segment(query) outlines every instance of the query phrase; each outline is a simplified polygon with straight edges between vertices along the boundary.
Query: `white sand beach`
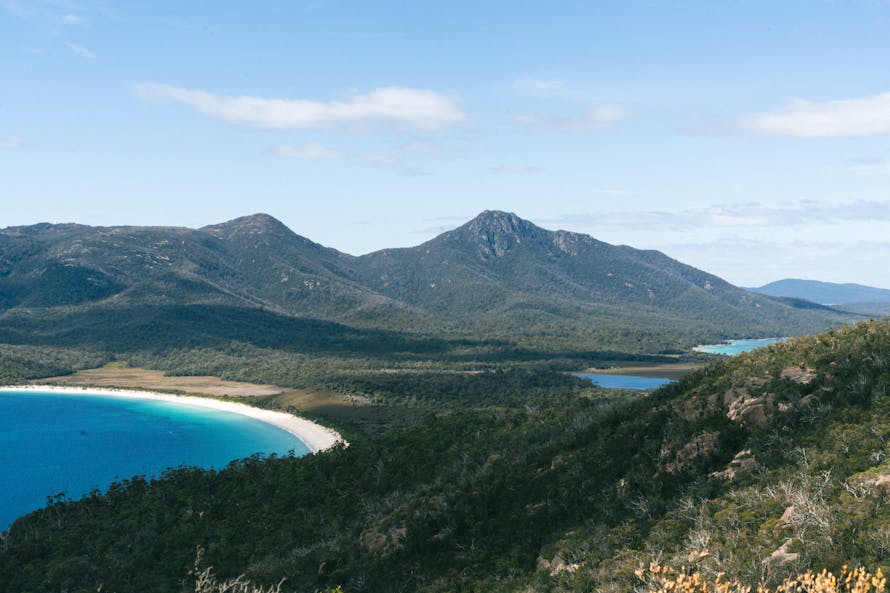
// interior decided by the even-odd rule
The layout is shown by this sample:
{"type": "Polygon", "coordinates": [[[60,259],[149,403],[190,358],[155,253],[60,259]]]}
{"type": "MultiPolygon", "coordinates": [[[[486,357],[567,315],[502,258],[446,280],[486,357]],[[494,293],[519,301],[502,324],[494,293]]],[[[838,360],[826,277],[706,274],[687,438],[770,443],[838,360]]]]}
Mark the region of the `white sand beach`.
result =
{"type": "Polygon", "coordinates": [[[183,396],[145,391],[103,388],[86,388],[43,385],[0,386],[0,392],[27,391],[50,393],[65,393],[83,395],[93,395],[101,397],[117,397],[147,399],[202,407],[244,415],[278,427],[296,436],[314,453],[326,450],[340,442],[348,446],[347,442],[335,431],[300,417],[283,412],[261,409],[245,404],[194,396],[183,396]]]}

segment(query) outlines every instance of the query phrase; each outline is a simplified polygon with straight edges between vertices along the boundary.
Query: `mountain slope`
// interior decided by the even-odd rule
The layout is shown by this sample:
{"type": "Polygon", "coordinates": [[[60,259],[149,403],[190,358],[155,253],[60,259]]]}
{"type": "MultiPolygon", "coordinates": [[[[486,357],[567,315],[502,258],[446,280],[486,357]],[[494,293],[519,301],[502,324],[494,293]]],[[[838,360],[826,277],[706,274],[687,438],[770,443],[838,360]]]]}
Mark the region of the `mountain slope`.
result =
{"type": "Polygon", "coordinates": [[[259,214],[196,230],[181,228],[145,227],[90,227],[79,225],[39,225],[0,230],[0,309],[83,306],[120,307],[149,304],[218,304],[268,309],[279,313],[343,320],[367,310],[386,316],[388,310],[399,311],[405,308],[354,283],[348,268],[353,257],[319,245],[297,235],[271,216],[259,214]]]}
{"type": "Polygon", "coordinates": [[[755,288],[750,288],[751,291],[775,297],[788,297],[804,299],[820,304],[841,305],[860,303],[890,303],[890,290],[850,283],[840,284],[810,280],[792,279],[783,279],[755,288]]]}
{"type": "Polygon", "coordinates": [[[95,310],[144,310],[148,307],[204,305],[263,309],[279,315],[305,317],[370,328],[418,332],[453,332],[477,337],[508,336],[537,342],[555,342],[638,351],[656,351],[714,338],[798,334],[818,330],[851,318],[832,310],[810,310],[738,289],[718,278],[654,252],[607,244],[582,234],[544,230],[509,213],[486,212],[466,224],[415,248],[387,250],[356,258],[298,236],[269,215],[259,214],[197,229],[153,227],[97,227],[45,224],[0,230],[0,327],[42,319],[57,325],[63,317],[102,317],[95,310]]]}
{"type": "Polygon", "coordinates": [[[560,318],[576,324],[590,318],[600,323],[619,318],[625,324],[634,317],[640,325],[647,323],[677,325],[693,323],[715,333],[731,333],[743,327],[748,333],[785,334],[824,328],[829,319],[837,321],[841,315],[830,312],[806,312],[773,299],[757,296],[731,285],[717,277],[681,263],[655,251],[643,251],[624,246],[613,246],[583,234],[544,230],[510,213],[486,212],[462,226],[414,248],[385,250],[357,258],[365,284],[379,292],[422,309],[440,311],[451,317],[481,316],[507,323],[514,315],[520,323],[510,325],[513,330],[536,320],[527,314],[532,307],[540,321],[559,323],[560,318]]]}

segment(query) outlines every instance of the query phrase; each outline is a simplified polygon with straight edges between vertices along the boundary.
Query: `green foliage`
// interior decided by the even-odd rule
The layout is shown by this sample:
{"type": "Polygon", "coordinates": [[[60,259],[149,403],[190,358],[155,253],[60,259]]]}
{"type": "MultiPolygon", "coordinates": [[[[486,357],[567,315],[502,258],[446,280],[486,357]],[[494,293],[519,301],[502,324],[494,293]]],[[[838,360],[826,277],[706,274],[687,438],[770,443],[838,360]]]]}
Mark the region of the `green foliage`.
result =
{"type": "Polygon", "coordinates": [[[0,344],[0,385],[19,384],[32,379],[69,374],[82,369],[100,366],[108,362],[109,356],[101,352],[89,349],[59,348],[0,344]]]}
{"type": "MultiPolygon", "coordinates": [[[[75,502],[61,500],[16,522],[6,536],[0,556],[0,591],[92,591],[101,582],[107,591],[181,591],[198,545],[222,581],[242,575],[256,586],[273,586],[285,577],[284,591],[328,589],[341,584],[346,591],[564,590],[633,589],[635,568],[657,555],[678,566],[692,550],[710,550],[700,569],[708,579],[723,571],[746,582],[778,582],[812,564],[837,569],[845,562],[882,566],[888,557],[890,420],[890,322],[870,322],[758,351],[710,366],[652,395],[603,398],[600,392],[544,373],[538,384],[521,368],[498,377],[511,387],[498,396],[493,374],[419,373],[417,404],[435,412],[414,428],[359,440],[350,447],[307,458],[250,458],[215,472],[181,468],[156,479],[134,478],[75,502]],[[508,394],[527,383],[526,398],[508,394]]],[[[413,396],[386,374],[369,372],[361,389],[408,405],[413,396]]]]}
{"type": "MultiPolygon", "coordinates": [[[[638,353],[692,346],[696,341],[756,335],[791,335],[820,330],[856,317],[835,311],[803,309],[733,287],[718,278],[657,253],[609,245],[583,235],[547,231],[505,213],[485,213],[469,223],[420,246],[353,257],[319,245],[297,235],[269,216],[256,215],[201,229],[137,227],[96,228],[77,225],[39,225],[0,230],[0,342],[62,345],[82,341],[86,333],[112,327],[119,331],[91,338],[99,347],[114,352],[138,342],[141,348],[188,347],[251,332],[250,322],[265,328],[272,317],[284,318],[295,347],[304,345],[307,330],[317,340],[319,325],[330,321],[333,336],[346,336],[345,350],[358,337],[356,327],[388,331],[363,334],[369,338],[412,342],[412,348],[422,348],[431,335],[483,342],[506,341],[522,350],[583,349],[615,349],[638,353]],[[208,325],[210,318],[223,316],[233,327],[208,325]]],[[[268,341],[280,344],[285,329],[273,330],[268,341]]]]}

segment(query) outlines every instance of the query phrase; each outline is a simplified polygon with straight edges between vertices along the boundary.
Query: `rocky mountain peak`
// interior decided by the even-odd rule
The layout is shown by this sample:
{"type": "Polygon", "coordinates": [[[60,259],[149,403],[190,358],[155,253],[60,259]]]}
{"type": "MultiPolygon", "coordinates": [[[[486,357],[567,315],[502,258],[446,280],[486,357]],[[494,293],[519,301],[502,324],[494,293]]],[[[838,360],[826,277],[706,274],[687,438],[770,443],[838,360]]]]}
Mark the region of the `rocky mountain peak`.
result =
{"type": "Polygon", "coordinates": [[[528,221],[520,218],[516,214],[500,211],[485,211],[461,228],[469,235],[470,240],[478,246],[481,257],[502,257],[523,243],[539,237],[546,232],[528,221]]]}
{"type": "Polygon", "coordinates": [[[264,213],[258,213],[241,217],[222,223],[216,225],[204,226],[201,230],[222,237],[231,237],[237,235],[293,234],[291,230],[281,222],[272,216],[264,213]]]}

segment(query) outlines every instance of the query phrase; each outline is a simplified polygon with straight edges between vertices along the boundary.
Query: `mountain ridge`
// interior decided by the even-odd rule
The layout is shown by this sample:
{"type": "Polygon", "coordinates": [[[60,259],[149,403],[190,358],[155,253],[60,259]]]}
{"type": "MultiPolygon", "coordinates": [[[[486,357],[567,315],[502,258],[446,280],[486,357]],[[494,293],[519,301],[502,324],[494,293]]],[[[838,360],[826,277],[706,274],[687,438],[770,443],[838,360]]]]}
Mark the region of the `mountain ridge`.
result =
{"type": "Polygon", "coordinates": [[[715,276],[672,259],[659,252],[612,245],[579,233],[546,230],[509,212],[486,211],[464,224],[412,248],[387,249],[360,256],[351,256],[297,234],[275,218],[262,212],[199,228],[118,226],[100,227],[72,224],[13,227],[0,230],[0,315],[23,308],[84,307],[95,308],[165,304],[211,304],[266,309],[277,313],[367,327],[430,332],[447,331],[509,335],[569,336],[591,343],[606,344],[626,327],[643,333],[637,351],[659,343],[715,337],[751,337],[743,334],[786,335],[820,330],[849,318],[838,312],[809,310],[740,289],[715,276]]]}

